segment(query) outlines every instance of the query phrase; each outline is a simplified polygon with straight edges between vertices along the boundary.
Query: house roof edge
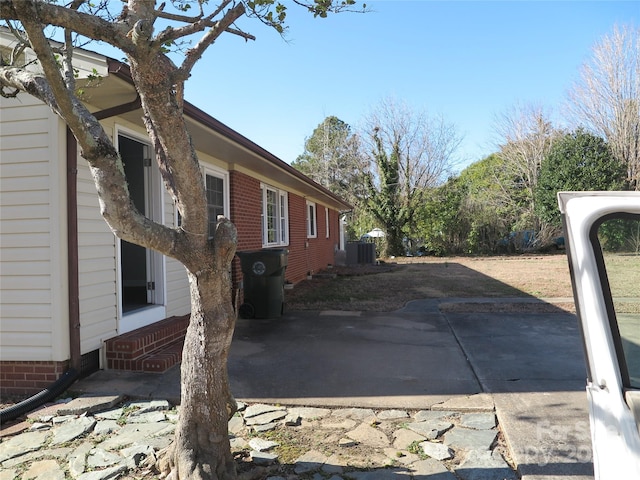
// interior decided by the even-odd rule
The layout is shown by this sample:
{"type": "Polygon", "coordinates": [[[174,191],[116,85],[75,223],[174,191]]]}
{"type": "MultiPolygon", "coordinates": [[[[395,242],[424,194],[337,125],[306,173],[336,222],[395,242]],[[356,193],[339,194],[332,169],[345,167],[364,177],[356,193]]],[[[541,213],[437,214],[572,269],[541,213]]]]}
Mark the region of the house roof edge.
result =
{"type": "MultiPolygon", "coordinates": [[[[238,144],[279,168],[283,170],[293,177],[308,184],[321,193],[331,198],[335,202],[342,205],[344,207],[343,211],[353,210],[353,206],[348,203],[325,187],[319,184],[273,154],[196,106],[188,101],[184,101],[184,114],[238,144]]],[[[108,72],[126,81],[132,85],[134,85],[129,66],[122,62],[105,56],[108,66],[108,72]]]]}

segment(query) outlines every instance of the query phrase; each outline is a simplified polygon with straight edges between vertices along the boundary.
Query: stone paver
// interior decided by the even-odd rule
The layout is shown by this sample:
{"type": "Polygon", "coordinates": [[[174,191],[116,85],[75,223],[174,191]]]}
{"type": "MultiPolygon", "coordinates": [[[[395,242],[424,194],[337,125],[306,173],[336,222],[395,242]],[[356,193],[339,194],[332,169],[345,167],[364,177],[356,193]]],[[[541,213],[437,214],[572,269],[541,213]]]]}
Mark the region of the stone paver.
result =
{"type": "Polygon", "coordinates": [[[425,454],[434,459],[439,460],[447,460],[453,458],[454,451],[446,445],[442,443],[430,442],[431,441],[426,441],[419,444],[420,447],[425,454]]]}
{"type": "Polygon", "coordinates": [[[4,441],[0,446],[0,464],[5,461],[32,451],[39,450],[45,442],[48,436],[48,432],[44,431],[37,431],[33,432],[26,432],[4,441]]]}
{"type": "Polygon", "coordinates": [[[433,420],[429,421],[409,423],[406,427],[430,440],[434,440],[453,427],[453,423],[440,420],[433,420]]]}
{"type": "Polygon", "coordinates": [[[508,465],[503,458],[489,451],[484,451],[472,450],[466,454],[466,456],[456,473],[464,480],[493,480],[497,478],[505,480],[516,480],[518,478],[508,465]]]}
{"type": "Polygon", "coordinates": [[[262,452],[267,451],[281,445],[277,442],[276,442],[259,438],[254,438],[249,441],[249,446],[254,450],[262,452]]]}
{"type": "Polygon", "coordinates": [[[285,410],[281,411],[276,411],[268,412],[253,416],[245,420],[246,425],[250,426],[259,425],[265,425],[284,418],[287,416],[287,412],[285,410]]]}
{"type": "Polygon", "coordinates": [[[494,402],[492,396],[487,393],[479,393],[474,395],[464,396],[456,396],[442,403],[436,404],[431,407],[432,410],[448,410],[460,412],[494,412],[494,402]]]}
{"type": "Polygon", "coordinates": [[[120,395],[113,395],[111,396],[103,396],[99,397],[95,396],[81,397],[76,398],[64,404],[55,415],[79,415],[85,413],[89,413],[101,410],[106,410],[121,402],[124,398],[120,395]]]}
{"type": "Polygon", "coordinates": [[[429,458],[415,463],[413,466],[413,471],[414,477],[431,479],[436,480],[456,480],[456,477],[447,469],[446,469],[442,463],[432,458],[429,458]]]}
{"type": "Polygon", "coordinates": [[[300,474],[304,473],[318,470],[328,461],[328,457],[321,453],[315,450],[310,450],[301,456],[297,458],[294,462],[295,466],[294,471],[296,474],[300,474]]]}
{"type": "Polygon", "coordinates": [[[393,435],[394,439],[393,446],[398,449],[403,450],[408,449],[411,444],[415,442],[420,442],[425,441],[426,437],[406,428],[402,428],[396,431],[395,431],[393,435]]]}
{"type": "Polygon", "coordinates": [[[358,442],[372,447],[383,448],[390,444],[389,440],[383,432],[367,424],[362,423],[355,429],[346,433],[348,437],[358,442]]]}
{"type": "Polygon", "coordinates": [[[494,428],[496,424],[495,414],[483,412],[484,413],[469,413],[461,416],[460,421],[460,425],[469,428],[480,430],[489,430],[494,428]]]}
{"type": "Polygon", "coordinates": [[[82,436],[91,431],[96,424],[97,423],[95,419],[91,417],[80,417],[80,418],[69,420],[54,428],[52,434],[51,445],[58,445],[72,441],[82,436]]]}
{"type": "Polygon", "coordinates": [[[65,480],[65,474],[56,460],[41,460],[32,463],[26,472],[22,476],[22,480],[65,480]]]}
{"type": "Polygon", "coordinates": [[[468,450],[477,450],[486,451],[490,449],[497,434],[496,430],[474,430],[463,427],[459,427],[447,432],[444,437],[444,443],[453,448],[458,448],[468,450]]]}
{"type": "Polygon", "coordinates": [[[255,404],[247,407],[244,411],[243,415],[245,419],[248,419],[260,415],[271,412],[278,411],[282,411],[287,410],[283,407],[273,405],[259,404],[255,404]]]}
{"type": "MultiPolygon", "coordinates": [[[[432,479],[436,480],[518,478],[493,443],[498,431],[494,413],[485,411],[482,397],[480,409],[472,409],[468,399],[463,409],[417,410],[350,408],[287,407],[267,404],[240,405],[240,411],[229,422],[230,443],[233,451],[243,457],[242,469],[265,469],[265,478],[273,480],[329,479],[342,480],[432,479]],[[318,439],[293,460],[288,452],[301,446],[295,441],[297,433],[318,439]],[[268,428],[275,433],[261,433],[258,428],[268,428]]],[[[31,431],[21,428],[5,429],[0,446],[0,480],[13,479],[18,474],[29,480],[61,480],[68,478],[83,480],[131,479],[147,457],[152,456],[171,443],[177,417],[175,409],[167,402],[159,400],[114,404],[112,399],[101,397],[95,399],[101,410],[87,398],[66,401],[61,405],[48,407],[32,417],[31,431]]]]}

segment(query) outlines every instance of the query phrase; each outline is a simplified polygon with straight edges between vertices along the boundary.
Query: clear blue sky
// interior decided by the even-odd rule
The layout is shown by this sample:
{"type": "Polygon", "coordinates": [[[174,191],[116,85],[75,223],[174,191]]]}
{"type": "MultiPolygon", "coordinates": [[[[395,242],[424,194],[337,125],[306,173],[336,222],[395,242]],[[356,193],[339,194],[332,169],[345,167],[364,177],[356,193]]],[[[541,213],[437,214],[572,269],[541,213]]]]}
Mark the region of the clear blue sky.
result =
{"type": "Polygon", "coordinates": [[[187,84],[186,99],[290,164],[303,151],[305,139],[326,116],[334,115],[356,128],[365,116],[383,97],[394,97],[418,110],[443,115],[447,121],[455,124],[464,138],[459,154],[463,165],[479,160],[496,149],[494,118],[519,102],[540,104],[558,113],[565,94],[596,41],[618,24],[640,25],[640,1],[534,1],[396,1],[366,1],[374,11],[366,14],[342,14],[324,19],[316,19],[292,3],[289,8],[287,41],[255,21],[245,19],[238,25],[258,37],[254,43],[226,34],[211,47],[187,84]]]}

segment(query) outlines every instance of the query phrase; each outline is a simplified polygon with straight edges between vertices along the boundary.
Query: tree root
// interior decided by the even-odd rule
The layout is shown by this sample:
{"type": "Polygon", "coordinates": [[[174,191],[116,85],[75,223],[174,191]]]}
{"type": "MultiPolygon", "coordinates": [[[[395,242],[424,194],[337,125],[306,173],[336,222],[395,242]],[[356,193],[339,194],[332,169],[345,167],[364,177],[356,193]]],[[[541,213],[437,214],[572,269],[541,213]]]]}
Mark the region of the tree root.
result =
{"type": "MultiPolygon", "coordinates": [[[[199,462],[194,458],[192,452],[183,452],[178,459],[175,443],[173,443],[158,453],[155,468],[158,472],[161,478],[168,480],[238,480],[235,468],[235,463],[233,466],[225,465],[223,461],[216,467],[209,463],[199,462]]],[[[257,480],[260,476],[242,478],[244,480],[257,480]]]]}

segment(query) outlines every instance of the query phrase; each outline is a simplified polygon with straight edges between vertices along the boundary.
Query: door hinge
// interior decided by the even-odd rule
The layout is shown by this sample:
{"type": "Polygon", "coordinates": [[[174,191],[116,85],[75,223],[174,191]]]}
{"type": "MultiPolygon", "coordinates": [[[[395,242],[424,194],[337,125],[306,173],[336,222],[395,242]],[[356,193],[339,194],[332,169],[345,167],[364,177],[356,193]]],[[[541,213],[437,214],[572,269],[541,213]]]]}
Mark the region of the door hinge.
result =
{"type": "Polygon", "coordinates": [[[155,282],[151,281],[152,282],[147,282],[147,290],[155,290],[155,282]]]}
{"type": "Polygon", "coordinates": [[[144,157],[143,162],[144,167],[151,167],[152,163],[152,159],[150,158],[145,158],[144,157]]]}

